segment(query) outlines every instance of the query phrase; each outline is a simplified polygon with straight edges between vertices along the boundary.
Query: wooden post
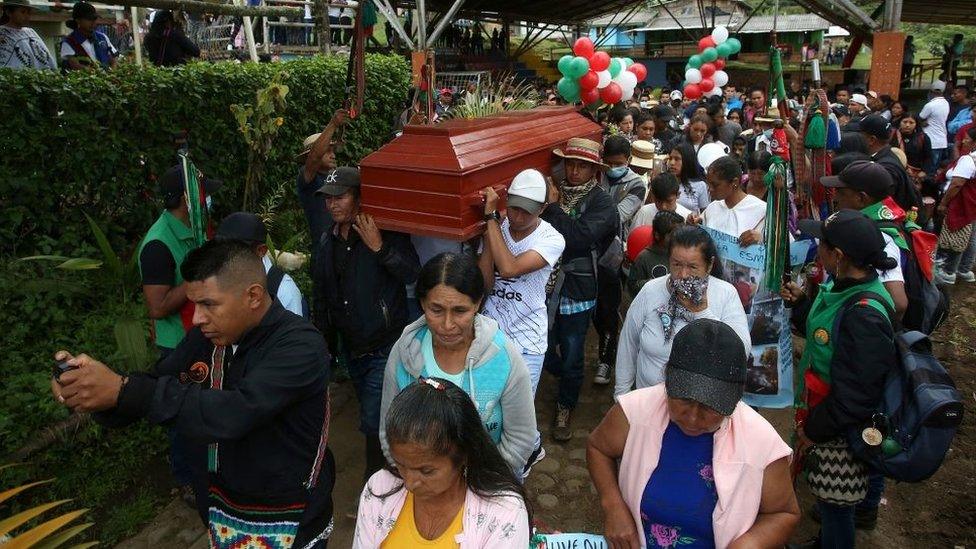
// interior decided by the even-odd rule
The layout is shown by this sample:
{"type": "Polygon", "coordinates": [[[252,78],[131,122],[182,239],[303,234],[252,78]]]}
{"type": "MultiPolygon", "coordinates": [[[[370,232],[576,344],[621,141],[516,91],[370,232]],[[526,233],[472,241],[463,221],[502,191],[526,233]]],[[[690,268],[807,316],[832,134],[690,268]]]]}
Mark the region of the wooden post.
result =
{"type": "MultiPolygon", "coordinates": [[[[258,62],[259,60],[255,44],[253,30],[253,23],[250,15],[245,15],[243,18],[243,26],[245,34],[245,39],[250,58],[252,62],[258,62]]],[[[234,4],[242,5],[243,0],[236,0],[234,4]]]]}
{"type": "Polygon", "coordinates": [[[905,33],[897,32],[875,32],[873,42],[871,68],[869,79],[870,89],[881,95],[888,95],[897,100],[900,92],[903,55],[904,51],[905,33]]]}
{"type": "Polygon", "coordinates": [[[133,34],[133,42],[136,65],[141,67],[143,65],[142,54],[142,38],[140,33],[141,27],[138,15],[138,8],[134,6],[130,7],[131,26],[133,34]]]}

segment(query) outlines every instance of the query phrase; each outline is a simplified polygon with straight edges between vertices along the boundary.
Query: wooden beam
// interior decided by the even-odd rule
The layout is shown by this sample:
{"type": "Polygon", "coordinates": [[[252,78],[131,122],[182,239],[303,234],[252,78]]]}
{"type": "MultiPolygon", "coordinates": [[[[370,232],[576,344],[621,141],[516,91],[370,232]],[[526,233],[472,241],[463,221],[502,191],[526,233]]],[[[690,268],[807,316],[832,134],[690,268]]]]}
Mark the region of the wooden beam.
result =
{"type": "Polygon", "coordinates": [[[227,15],[243,17],[301,17],[305,14],[302,8],[254,6],[241,6],[229,4],[221,4],[198,0],[99,0],[100,3],[130,7],[141,7],[193,13],[206,13],[218,15],[227,15]]]}

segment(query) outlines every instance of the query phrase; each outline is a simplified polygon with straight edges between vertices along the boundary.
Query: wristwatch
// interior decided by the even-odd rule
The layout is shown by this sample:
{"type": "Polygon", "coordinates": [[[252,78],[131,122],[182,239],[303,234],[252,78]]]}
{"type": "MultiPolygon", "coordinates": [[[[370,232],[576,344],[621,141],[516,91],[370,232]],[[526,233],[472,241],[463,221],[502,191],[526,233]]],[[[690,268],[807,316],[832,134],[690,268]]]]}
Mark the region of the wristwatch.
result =
{"type": "Polygon", "coordinates": [[[500,216],[499,212],[496,210],[492,212],[484,215],[484,221],[488,221],[493,219],[497,221],[500,221],[500,216]]]}

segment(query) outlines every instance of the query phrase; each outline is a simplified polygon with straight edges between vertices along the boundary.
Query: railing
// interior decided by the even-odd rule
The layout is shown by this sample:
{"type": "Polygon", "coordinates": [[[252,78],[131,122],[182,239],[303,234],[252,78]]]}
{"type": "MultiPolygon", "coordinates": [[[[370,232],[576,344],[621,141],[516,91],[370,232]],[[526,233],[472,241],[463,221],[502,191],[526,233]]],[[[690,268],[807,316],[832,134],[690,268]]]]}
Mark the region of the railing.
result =
{"type": "MultiPolygon", "coordinates": [[[[902,80],[903,88],[907,83],[907,87],[919,89],[927,87],[942,76],[942,58],[924,58],[918,63],[912,64],[908,77],[902,80]]],[[[959,82],[973,79],[976,74],[976,55],[971,54],[960,57],[956,70],[959,82]]]]}

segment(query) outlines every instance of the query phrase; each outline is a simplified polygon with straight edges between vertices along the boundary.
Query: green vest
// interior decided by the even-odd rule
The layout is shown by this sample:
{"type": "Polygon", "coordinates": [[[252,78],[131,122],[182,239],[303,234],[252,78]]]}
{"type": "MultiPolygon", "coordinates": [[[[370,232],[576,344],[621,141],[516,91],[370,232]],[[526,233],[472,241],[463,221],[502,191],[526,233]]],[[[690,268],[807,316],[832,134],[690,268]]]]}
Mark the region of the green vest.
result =
{"type": "MultiPolygon", "coordinates": [[[[876,278],[870,281],[853,286],[841,292],[832,292],[834,281],[828,281],[821,285],[820,290],[811,307],[807,319],[806,342],[800,362],[799,379],[799,388],[796,394],[796,406],[804,409],[805,383],[804,375],[811,369],[824,383],[830,384],[831,378],[830,367],[834,350],[834,326],[836,317],[855,295],[864,292],[873,292],[884,298],[890,308],[894,310],[894,303],[883,284],[876,278]]],[[[880,312],[887,318],[888,313],[884,306],[871,298],[867,304],[880,312]]]]}
{"type": "MultiPolygon", "coordinates": [[[[165,210],[151,227],[141,243],[137,252],[140,256],[146,244],[155,240],[161,241],[167,248],[173,257],[176,265],[175,276],[175,286],[184,283],[180,268],[187,254],[197,247],[192,230],[168,211],[165,210]]],[[[180,313],[179,311],[171,315],[155,321],[156,344],[161,347],[172,349],[176,347],[185,335],[180,313]]],[[[142,275],[142,265],[140,261],[139,266],[142,275]]]]}

